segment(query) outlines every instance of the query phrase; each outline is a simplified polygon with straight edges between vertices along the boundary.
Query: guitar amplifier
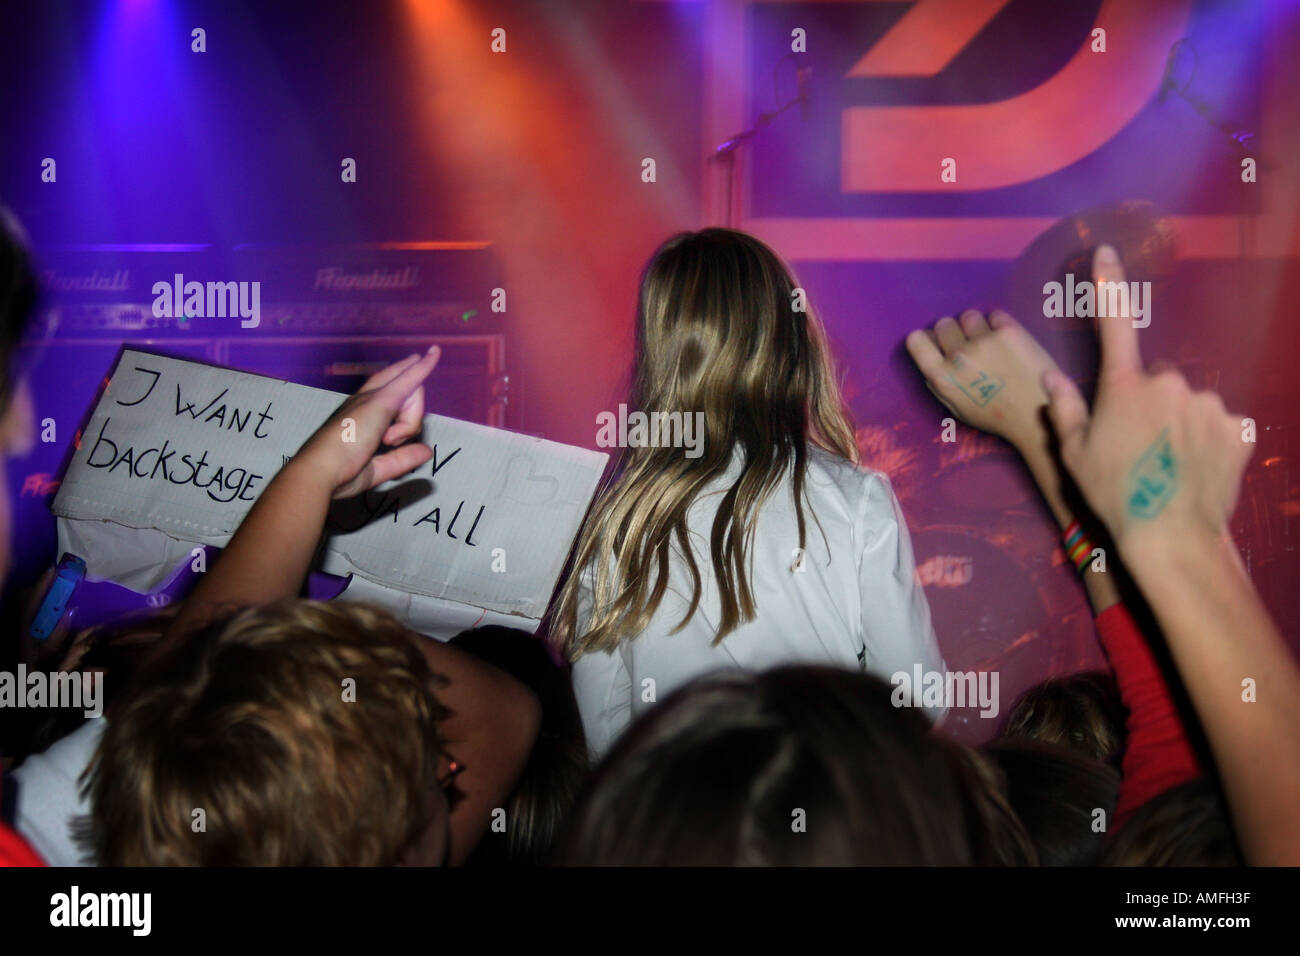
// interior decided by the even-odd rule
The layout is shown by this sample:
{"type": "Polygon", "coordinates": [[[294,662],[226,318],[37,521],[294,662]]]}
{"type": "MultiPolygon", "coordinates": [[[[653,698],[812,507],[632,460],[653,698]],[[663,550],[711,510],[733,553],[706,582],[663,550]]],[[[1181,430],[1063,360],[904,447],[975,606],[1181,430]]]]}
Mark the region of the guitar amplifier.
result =
{"type": "Polygon", "coordinates": [[[17,496],[13,532],[15,584],[33,578],[56,559],[54,521],[47,508],[74,442],[123,346],[148,349],[346,393],[355,391],[370,374],[403,357],[439,344],[443,358],[424,387],[427,411],[500,428],[514,424],[506,365],[504,315],[489,308],[502,278],[486,243],[419,243],[325,249],[279,249],[245,246],[225,251],[206,246],[94,246],[59,250],[40,257],[45,299],[36,323],[40,341],[23,347],[19,362],[29,378],[39,438],[31,455],[8,462],[10,486],[17,496]],[[179,283],[183,307],[190,282],[201,284],[206,313],[208,283],[258,283],[258,324],[247,328],[238,312],[220,315],[174,314],[179,283]],[[174,307],[158,308],[160,296],[174,307]]]}
{"type": "Polygon", "coordinates": [[[412,242],[336,247],[286,247],[243,245],[227,250],[204,245],[157,244],[78,246],[53,250],[42,257],[41,277],[48,306],[44,316],[48,332],[71,336],[193,336],[237,338],[286,335],[483,334],[504,332],[504,287],[500,268],[489,244],[477,242],[412,242]]]}

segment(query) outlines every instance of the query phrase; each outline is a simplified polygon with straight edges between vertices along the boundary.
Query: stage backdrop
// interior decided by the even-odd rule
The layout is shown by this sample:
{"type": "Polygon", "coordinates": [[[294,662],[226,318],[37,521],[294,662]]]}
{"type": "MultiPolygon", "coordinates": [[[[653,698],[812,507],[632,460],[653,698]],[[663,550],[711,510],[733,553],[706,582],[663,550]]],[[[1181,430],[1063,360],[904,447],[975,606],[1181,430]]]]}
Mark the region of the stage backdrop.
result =
{"type": "MultiPolygon", "coordinates": [[[[54,282],[47,305],[70,309],[39,361],[40,416],[58,422],[55,446],[10,466],[22,584],[54,558],[46,506],[85,409],[120,346],[165,340],[171,350],[337,387],[412,341],[444,341],[443,410],[594,449],[597,415],[625,398],[639,270],[655,246],[675,230],[729,222],[764,237],[792,262],[830,330],[867,462],[891,475],[908,516],[941,641],[953,667],[1000,670],[1005,709],[1017,692],[1048,675],[1102,665],[1084,601],[1055,544],[1055,532],[1007,449],[961,430],[955,443],[939,441],[942,416],[900,351],[906,332],[966,307],[1008,306],[1085,383],[1094,361],[1091,333],[1076,322],[1044,318],[1042,284],[1079,269],[1092,245],[1110,239],[1155,293],[1144,352],[1176,363],[1258,423],[1259,443],[1235,524],[1253,572],[1293,640],[1300,634],[1294,525],[1300,518],[1296,437],[1297,189],[1293,169],[1300,138],[1293,98],[1300,85],[1300,7],[1286,0],[1246,3],[1206,0],[960,0],[781,2],[758,0],[321,0],[316,3],[26,0],[9,4],[0,49],[0,194],[22,218],[49,268],[76,256],[195,256],[226,279],[251,281],[266,256],[269,313],[285,326],[137,325],[134,306],[98,312],[54,282]],[[337,283],[272,289],[300,261],[344,275],[388,268],[389,261],[469,250],[481,255],[477,287],[419,291],[420,302],[338,295],[337,283]],[[725,163],[713,150],[759,124],[725,163]],[[490,312],[495,288],[505,289],[503,312],[490,312]]],[[[996,723],[961,713],[952,724],[969,740],[990,736],[996,723]]]]}

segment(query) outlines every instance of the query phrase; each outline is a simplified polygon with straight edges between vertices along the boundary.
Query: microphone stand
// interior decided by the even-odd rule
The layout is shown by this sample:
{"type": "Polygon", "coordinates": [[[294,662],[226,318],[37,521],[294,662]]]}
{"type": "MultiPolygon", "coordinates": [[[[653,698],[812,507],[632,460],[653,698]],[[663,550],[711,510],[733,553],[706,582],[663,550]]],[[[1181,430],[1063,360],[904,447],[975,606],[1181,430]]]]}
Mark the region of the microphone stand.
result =
{"type": "Polygon", "coordinates": [[[1167,93],[1172,92],[1183,100],[1209,125],[1227,137],[1243,156],[1256,159],[1259,167],[1271,172],[1275,167],[1271,160],[1252,147],[1251,142],[1255,137],[1253,132],[1237,130],[1230,124],[1218,118],[1213,109],[1205,100],[1188,89],[1194,76],[1196,51],[1187,38],[1182,38],[1172,45],[1168,54],[1166,72],[1159,97],[1160,101],[1164,100],[1167,93]],[[1177,57],[1184,46],[1191,51],[1193,59],[1193,74],[1181,83],[1175,82],[1173,74],[1177,57]]]}
{"type": "Polygon", "coordinates": [[[779,116],[793,107],[806,104],[806,96],[799,95],[773,111],[763,112],[758,115],[754,125],[730,137],[717,146],[709,158],[710,162],[721,164],[723,168],[726,193],[726,211],[724,223],[728,228],[735,228],[737,224],[733,215],[733,201],[735,181],[735,168],[736,154],[743,145],[754,137],[760,129],[768,125],[779,116]]]}

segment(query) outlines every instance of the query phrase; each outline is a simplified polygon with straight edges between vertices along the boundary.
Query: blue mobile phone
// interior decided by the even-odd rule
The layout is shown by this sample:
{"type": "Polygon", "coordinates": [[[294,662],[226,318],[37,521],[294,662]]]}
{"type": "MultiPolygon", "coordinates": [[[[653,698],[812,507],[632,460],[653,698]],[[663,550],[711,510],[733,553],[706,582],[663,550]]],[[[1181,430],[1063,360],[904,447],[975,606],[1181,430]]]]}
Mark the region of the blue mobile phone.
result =
{"type": "Polygon", "coordinates": [[[60,621],[79,585],[85,577],[86,565],[83,559],[70,553],[65,553],[58,564],[55,576],[32,623],[30,631],[32,637],[37,640],[46,640],[60,621]]]}

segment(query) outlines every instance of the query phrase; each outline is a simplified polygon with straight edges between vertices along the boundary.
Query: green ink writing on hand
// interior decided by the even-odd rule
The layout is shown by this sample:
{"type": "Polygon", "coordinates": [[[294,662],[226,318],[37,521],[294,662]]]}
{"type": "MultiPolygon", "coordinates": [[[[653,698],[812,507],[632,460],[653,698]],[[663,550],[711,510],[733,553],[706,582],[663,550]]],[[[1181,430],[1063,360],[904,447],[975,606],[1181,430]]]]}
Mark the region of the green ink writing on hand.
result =
{"type": "Polygon", "coordinates": [[[1177,465],[1169,437],[1169,429],[1164,429],[1154,443],[1148,447],[1130,473],[1129,511],[1134,516],[1147,519],[1156,517],[1174,496],[1178,486],[1178,476],[1177,465]]]}
{"type": "Polygon", "coordinates": [[[978,406],[984,406],[1005,387],[1003,380],[980,370],[973,378],[968,372],[960,381],[951,375],[947,376],[948,380],[957,387],[978,406]]]}

